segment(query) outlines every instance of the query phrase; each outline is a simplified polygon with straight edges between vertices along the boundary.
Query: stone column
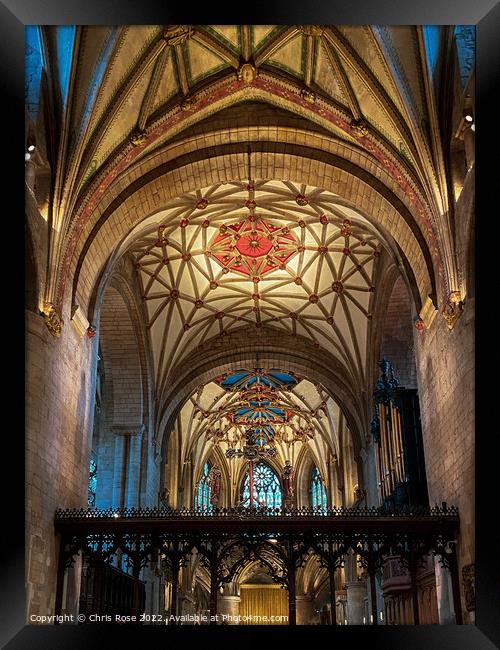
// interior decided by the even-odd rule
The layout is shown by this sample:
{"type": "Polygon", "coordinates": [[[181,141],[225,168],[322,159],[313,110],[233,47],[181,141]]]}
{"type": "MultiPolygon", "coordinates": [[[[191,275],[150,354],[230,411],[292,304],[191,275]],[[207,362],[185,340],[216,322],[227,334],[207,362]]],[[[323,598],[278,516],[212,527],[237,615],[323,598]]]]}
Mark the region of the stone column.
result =
{"type": "Polygon", "coordinates": [[[126,486],[125,495],[125,505],[130,508],[139,506],[140,481],[141,469],[141,454],[143,433],[145,429],[143,424],[138,431],[129,436],[129,448],[126,486]]]}
{"type": "Polygon", "coordinates": [[[240,596],[236,595],[220,595],[218,601],[218,609],[219,623],[227,625],[235,625],[240,624],[238,620],[240,603],[240,596]]]}
{"type": "Polygon", "coordinates": [[[449,570],[441,566],[437,559],[435,559],[436,590],[439,624],[455,624],[455,614],[453,604],[453,600],[451,582],[451,578],[449,570]]]}
{"type": "Polygon", "coordinates": [[[306,595],[296,595],[296,625],[306,625],[310,624],[314,614],[314,603],[310,596],[306,595]]]}
{"type": "Polygon", "coordinates": [[[366,598],[367,592],[366,583],[363,581],[346,582],[347,598],[347,619],[349,625],[363,625],[364,605],[364,599],[366,598]]]}
{"type": "Polygon", "coordinates": [[[238,618],[239,614],[240,598],[238,584],[233,581],[223,586],[223,592],[218,594],[217,603],[218,623],[229,625],[239,624],[238,618]]]}
{"type": "Polygon", "coordinates": [[[195,615],[195,605],[194,598],[192,594],[185,591],[179,593],[179,601],[177,616],[188,615],[195,615]]]}
{"type": "Polygon", "coordinates": [[[119,508],[124,505],[123,498],[123,490],[126,458],[125,460],[126,432],[115,432],[115,442],[113,459],[114,463],[112,481],[112,502],[111,506],[114,508],[119,508]]]}

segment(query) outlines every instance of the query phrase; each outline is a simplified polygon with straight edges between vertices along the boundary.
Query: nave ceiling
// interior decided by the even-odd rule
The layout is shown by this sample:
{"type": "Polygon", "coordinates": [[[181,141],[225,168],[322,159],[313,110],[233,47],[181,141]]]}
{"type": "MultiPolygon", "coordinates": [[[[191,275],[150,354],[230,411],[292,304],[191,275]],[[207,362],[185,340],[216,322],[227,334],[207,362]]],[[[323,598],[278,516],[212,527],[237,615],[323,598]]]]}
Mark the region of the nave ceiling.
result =
{"type": "MultiPolygon", "coordinates": [[[[226,108],[251,101],[263,102],[305,118],[317,129],[325,129],[339,146],[370,153],[394,181],[414,216],[432,257],[435,273],[446,292],[454,274],[445,254],[447,244],[440,241],[448,230],[435,219],[446,211],[446,194],[442,186],[442,164],[436,153],[436,134],[426,58],[425,40],[420,27],[322,26],[240,26],[177,26],[77,27],[73,39],[57,52],[61,68],[64,54],[71,59],[61,124],[64,136],[59,144],[54,226],[61,235],[52,252],[55,275],[48,288],[52,301],[60,308],[66,288],[66,279],[81,263],[90,233],[94,238],[101,204],[114,185],[126,186],[128,170],[137,169],[195,125],[226,108]]],[[[47,49],[59,36],[46,37],[47,49]]]]}
{"type": "MultiPolygon", "coordinates": [[[[163,395],[171,373],[199,347],[242,326],[268,327],[309,340],[315,347],[327,349],[340,361],[355,391],[366,390],[369,333],[380,281],[376,282],[378,257],[385,251],[406,274],[418,310],[436,302],[435,290],[448,291],[453,274],[453,257],[447,254],[447,223],[436,218],[446,212],[446,197],[441,186],[442,162],[436,154],[437,137],[426,41],[421,27],[331,26],[159,25],[155,26],[84,27],[58,32],[44,27],[43,49],[57,52],[50,60],[66,83],[61,85],[62,112],[52,224],[55,235],[49,263],[48,304],[60,309],[73,281],[72,310],[80,304],[91,325],[98,278],[109,277],[110,262],[126,252],[133,257],[141,288],[146,324],[151,340],[155,392],[163,395]],[[308,131],[340,158],[357,171],[365,164],[372,174],[364,183],[377,182],[384,198],[375,205],[359,184],[359,204],[333,191],[300,182],[285,168],[277,178],[254,175],[252,146],[272,143],[281,127],[272,126],[265,135],[270,110],[292,130],[301,119],[296,142],[312,147],[308,131]],[[206,127],[223,149],[245,136],[223,120],[245,123],[245,105],[253,108],[246,129],[253,139],[233,179],[180,192],[152,213],[145,203],[133,205],[134,221],[114,214],[129,189],[142,185],[141,201],[147,196],[149,176],[180,152],[191,158],[206,127]]],[[[348,175],[342,181],[342,192],[354,184],[348,175]]]]}

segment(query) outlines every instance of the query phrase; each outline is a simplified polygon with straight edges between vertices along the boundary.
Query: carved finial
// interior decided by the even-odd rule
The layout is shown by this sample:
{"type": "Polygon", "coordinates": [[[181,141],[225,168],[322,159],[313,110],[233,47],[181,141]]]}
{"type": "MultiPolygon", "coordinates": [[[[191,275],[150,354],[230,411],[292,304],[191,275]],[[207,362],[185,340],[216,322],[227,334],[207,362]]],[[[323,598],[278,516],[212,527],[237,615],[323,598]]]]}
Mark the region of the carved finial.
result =
{"type": "Polygon", "coordinates": [[[51,334],[55,337],[59,337],[61,333],[63,321],[58,311],[55,306],[51,303],[44,303],[43,312],[45,323],[51,334]]]}

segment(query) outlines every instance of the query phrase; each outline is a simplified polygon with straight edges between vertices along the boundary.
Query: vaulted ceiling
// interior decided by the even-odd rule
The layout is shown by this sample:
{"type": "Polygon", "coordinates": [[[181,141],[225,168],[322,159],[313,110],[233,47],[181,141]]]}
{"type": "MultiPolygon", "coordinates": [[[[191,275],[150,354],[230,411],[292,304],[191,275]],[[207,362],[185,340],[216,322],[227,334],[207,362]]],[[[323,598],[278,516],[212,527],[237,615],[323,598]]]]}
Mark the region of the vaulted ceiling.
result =
{"type": "MultiPolygon", "coordinates": [[[[204,385],[187,401],[180,412],[176,426],[179,437],[181,458],[183,462],[190,459],[195,467],[201,468],[215,447],[221,450],[217,462],[227,467],[231,476],[236,477],[246,467],[244,459],[233,458],[223,460],[227,449],[241,449],[245,443],[245,432],[249,425],[262,431],[265,427],[263,420],[267,420],[267,427],[272,430],[263,446],[269,441],[277,453],[274,463],[281,469],[289,459],[295,467],[302,458],[304,453],[309,452],[323,477],[328,476],[327,459],[341,456],[341,446],[340,429],[342,416],[337,404],[322,388],[297,375],[295,385],[277,385],[271,390],[256,392],[256,385],[232,386],[228,389],[223,382],[226,377],[217,377],[214,381],[204,385]],[[251,410],[262,422],[251,425],[242,421],[244,411],[246,420],[251,410]],[[261,415],[267,412],[268,416],[271,408],[282,413],[274,419],[261,415]],[[256,399],[266,403],[268,409],[254,406],[256,399]]],[[[227,378],[242,375],[245,380],[258,374],[258,369],[243,370],[239,373],[235,373],[227,378]]],[[[274,369],[261,369],[261,373],[265,377],[274,369]]],[[[279,370],[273,370],[279,377],[279,370]]]]}
{"type": "MultiPolygon", "coordinates": [[[[433,195],[426,198],[435,204],[440,201],[429,106],[425,54],[421,29],[413,26],[381,27],[359,26],[272,26],[260,25],[190,26],[79,27],[75,36],[71,78],[64,127],[68,134],[61,187],[61,208],[70,211],[98,171],[102,170],[133,141],[141,144],[140,158],[145,156],[175,134],[179,111],[196,114],[209,102],[214,111],[240,98],[229,99],[226,81],[229,77],[251,83],[258,75],[261,85],[290,81],[296,85],[296,92],[312,105],[326,101],[351,116],[354,126],[358,121],[380,136],[401,158],[433,195]],[[157,125],[167,119],[170,128],[160,137],[150,137],[157,125]]],[[[360,134],[333,127],[337,136],[354,144],[360,134]]],[[[64,64],[59,52],[59,68],[64,64]]]]}
{"type": "Polygon", "coordinates": [[[367,331],[377,287],[373,285],[374,270],[382,249],[381,237],[364,218],[342,202],[340,197],[316,188],[279,181],[251,181],[247,183],[229,183],[205,188],[172,201],[167,210],[147,220],[131,233],[123,245],[134,257],[140,277],[155,361],[156,385],[161,393],[171,371],[198,346],[215,337],[223,337],[241,325],[272,326],[292,335],[298,334],[329,350],[342,361],[354,384],[363,387],[367,349],[367,331]]]}
{"type": "Polygon", "coordinates": [[[61,128],[54,171],[50,276],[46,299],[62,311],[66,285],[73,282],[72,307],[79,304],[91,321],[96,287],[119,255],[131,254],[137,269],[154,364],[154,385],[158,395],[164,394],[171,372],[201,345],[242,326],[271,327],[286,334],[304,337],[337,357],[358,393],[366,388],[369,328],[379,287],[375,283],[379,255],[385,250],[414,277],[419,310],[426,301],[435,301],[436,283],[443,293],[452,287],[453,257],[448,249],[450,228],[442,216],[446,211],[446,186],[439,146],[428,49],[422,28],[413,26],[160,25],[111,27],[45,28],[41,41],[52,76],[60,80],[61,128]],[[288,168],[276,166],[265,176],[264,155],[273,156],[278,133],[283,151],[293,145],[307,147],[316,136],[295,177],[288,168]],[[198,182],[197,170],[215,149],[229,148],[238,138],[238,153],[224,162],[223,182],[198,182]],[[299,180],[303,170],[321,164],[340,173],[330,176],[329,192],[299,180]],[[252,145],[268,145],[260,159],[260,175],[253,174],[252,145]],[[188,191],[170,191],[185,184],[175,165],[189,167],[188,191]],[[212,137],[199,145],[206,132],[212,137]]]}

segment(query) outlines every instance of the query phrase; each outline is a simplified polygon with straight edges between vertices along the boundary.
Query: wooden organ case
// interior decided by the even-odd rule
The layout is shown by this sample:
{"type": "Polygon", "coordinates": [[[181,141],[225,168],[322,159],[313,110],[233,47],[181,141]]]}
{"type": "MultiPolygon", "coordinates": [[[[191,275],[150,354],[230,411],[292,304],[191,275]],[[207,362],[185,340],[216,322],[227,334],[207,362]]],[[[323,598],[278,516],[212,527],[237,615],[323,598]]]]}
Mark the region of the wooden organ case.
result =
{"type": "Polygon", "coordinates": [[[375,460],[380,504],[385,510],[428,506],[428,497],[418,396],[417,390],[400,387],[392,366],[388,360],[384,359],[378,363],[381,373],[373,394],[375,413],[371,423],[371,432],[375,442],[375,460]]]}

